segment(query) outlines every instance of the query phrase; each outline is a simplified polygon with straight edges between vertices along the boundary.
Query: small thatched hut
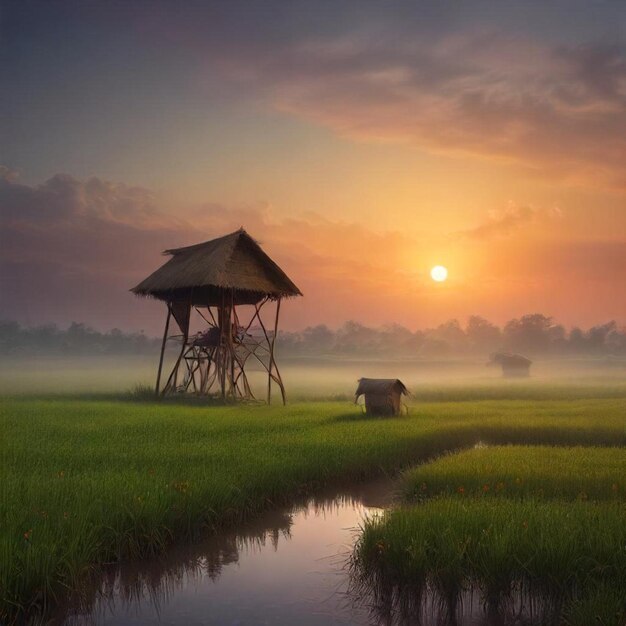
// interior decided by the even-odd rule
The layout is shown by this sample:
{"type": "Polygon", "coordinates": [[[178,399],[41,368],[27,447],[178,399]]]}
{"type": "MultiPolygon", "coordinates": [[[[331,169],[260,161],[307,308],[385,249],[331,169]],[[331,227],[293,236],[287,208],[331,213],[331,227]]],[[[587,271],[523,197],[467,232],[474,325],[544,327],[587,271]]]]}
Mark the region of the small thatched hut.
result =
{"type": "Polygon", "coordinates": [[[493,354],[492,353],[489,365],[494,365],[499,364],[502,369],[502,375],[505,377],[528,377],[530,374],[530,368],[532,361],[521,355],[502,352],[497,352],[493,354]]]}
{"type": "Polygon", "coordinates": [[[358,387],[355,394],[355,403],[362,394],[365,398],[365,405],[367,414],[374,415],[383,415],[387,416],[400,414],[402,395],[408,395],[408,391],[404,384],[398,379],[377,379],[361,378],[358,382],[358,387]]]}
{"type": "Polygon", "coordinates": [[[131,290],[136,295],[158,299],[167,303],[167,314],[156,383],[156,393],[187,392],[209,395],[216,393],[224,397],[254,398],[246,373],[247,361],[263,366],[268,375],[267,400],[271,399],[271,382],[277,383],[285,402],[285,392],[274,354],[281,299],[302,295],[299,289],[246,231],[241,229],[228,235],[194,245],[164,251],[171,258],[131,290]],[[178,356],[162,390],[161,377],[166,343],[170,339],[180,343],[178,356]],[[260,310],[269,303],[275,303],[275,317],[271,327],[264,321],[260,310]],[[190,318],[193,311],[198,313],[203,331],[190,338],[190,318]],[[170,336],[169,330],[172,317],[182,334],[170,336]]]}

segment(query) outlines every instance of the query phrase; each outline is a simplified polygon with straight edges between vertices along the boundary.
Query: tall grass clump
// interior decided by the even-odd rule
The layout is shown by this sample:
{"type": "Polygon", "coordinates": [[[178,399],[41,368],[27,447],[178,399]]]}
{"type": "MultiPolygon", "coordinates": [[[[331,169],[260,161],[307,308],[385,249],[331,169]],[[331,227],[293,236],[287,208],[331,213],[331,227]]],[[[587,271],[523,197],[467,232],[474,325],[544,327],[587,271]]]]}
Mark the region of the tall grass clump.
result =
{"type": "Polygon", "coordinates": [[[381,518],[367,521],[355,548],[352,563],[353,578],[361,593],[374,599],[374,604],[385,611],[399,610],[406,595],[429,591],[454,613],[456,603],[468,589],[478,589],[484,602],[491,607],[500,607],[512,602],[515,594],[538,600],[545,610],[545,619],[565,606],[565,613],[573,623],[598,608],[602,601],[588,594],[590,589],[602,590],[598,597],[611,597],[610,615],[623,613],[626,606],[626,550],[626,505],[620,502],[604,503],[544,501],[528,500],[522,502],[505,499],[480,500],[443,497],[412,507],[393,510],[381,518]]]}

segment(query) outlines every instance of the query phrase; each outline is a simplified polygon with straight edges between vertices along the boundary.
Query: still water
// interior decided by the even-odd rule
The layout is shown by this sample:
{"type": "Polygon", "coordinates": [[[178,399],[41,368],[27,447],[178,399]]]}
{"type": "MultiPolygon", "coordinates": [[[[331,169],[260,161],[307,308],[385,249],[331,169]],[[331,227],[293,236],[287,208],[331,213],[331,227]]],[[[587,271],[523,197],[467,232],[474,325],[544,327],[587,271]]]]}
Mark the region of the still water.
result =
{"type": "Polygon", "coordinates": [[[301,504],[268,512],[254,521],[231,531],[212,536],[201,544],[172,547],[160,558],[110,566],[94,584],[86,584],[80,595],[81,601],[61,610],[47,626],[137,626],[160,625],[193,626],[210,625],[231,626],[282,625],[313,626],[366,625],[389,626],[415,624],[422,626],[520,626],[555,623],[542,602],[515,593],[502,612],[489,610],[477,590],[465,589],[452,605],[447,605],[431,588],[421,595],[418,604],[402,602],[393,593],[383,604],[361,588],[357,598],[355,585],[351,585],[348,560],[364,520],[380,514],[394,504],[394,481],[382,479],[317,497],[301,504]]]}
{"type": "Polygon", "coordinates": [[[348,593],[349,583],[346,562],[360,526],[365,518],[378,514],[392,502],[393,482],[385,479],[314,499],[304,504],[267,513],[250,524],[212,538],[199,545],[172,548],[162,558],[125,564],[107,571],[94,591],[88,607],[69,609],[53,623],[67,626],[145,626],[153,624],[199,625],[246,625],[267,624],[304,626],[362,624],[372,624],[367,607],[354,603],[348,593]]]}

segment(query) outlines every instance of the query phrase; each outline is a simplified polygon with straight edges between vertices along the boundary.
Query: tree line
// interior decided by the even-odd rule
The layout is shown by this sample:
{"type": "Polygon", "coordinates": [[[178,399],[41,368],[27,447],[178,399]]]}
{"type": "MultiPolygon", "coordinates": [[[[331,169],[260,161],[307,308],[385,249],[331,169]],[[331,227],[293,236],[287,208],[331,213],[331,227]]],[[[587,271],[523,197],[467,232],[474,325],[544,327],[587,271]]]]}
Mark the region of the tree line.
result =
{"type": "Polygon", "coordinates": [[[0,321],[0,355],[89,355],[124,354],[151,354],[160,348],[160,339],[150,338],[142,332],[136,333],[127,333],[115,328],[108,332],[99,332],[82,323],[72,322],[67,329],[61,329],[53,324],[42,325],[34,327],[25,327],[14,321],[0,321]]]}
{"type": "Polygon", "coordinates": [[[620,327],[614,320],[585,330],[575,327],[568,330],[548,316],[541,314],[529,314],[509,321],[501,327],[478,315],[471,315],[464,324],[454,318],[434,328],[412,331],[398,324],[374,328],[350,320],[334,331],[325,325],[310,327],[298,332],[280,332],[279,347],[282,354],[301,355],[320,354],[437,357],[486,354],[500,350],[525,354],[530,356],[549,355],[559,356],[576,355],[586,355],[621,356],[626,355],[626,327],[620,327]]]}
{"type": "MultiPolygon", "coordinates": [[[[406,357],[438,357],[487,354],[499,350],[521,353],[529,356],[554,355],[626,356],[626,328],[612,321],[583,330],[578,327],[567,329],[548,316],[541,314],[529,314],[509,321],[501,327],[480,316],[472,315],[463,324],[454,318],[434,328],[412,331],[404,326],[393,324],[380,327],[370,327],[354,321],[348,321],[335,330],[323,324],[306,328],[301,331],[280,331],[277,341],[278,350],[282,356],[320,356],[324,355],[406,357]]],[[[0,355],[63,355],[152,354],[158,351],[161,339],[147,336],[142,332],[128,333],[116,328],[106,332],[97,331],[81,323],[73,322],[66,330],[52,324],[26,328],[15,321],[0,321],[0,355]]]]}

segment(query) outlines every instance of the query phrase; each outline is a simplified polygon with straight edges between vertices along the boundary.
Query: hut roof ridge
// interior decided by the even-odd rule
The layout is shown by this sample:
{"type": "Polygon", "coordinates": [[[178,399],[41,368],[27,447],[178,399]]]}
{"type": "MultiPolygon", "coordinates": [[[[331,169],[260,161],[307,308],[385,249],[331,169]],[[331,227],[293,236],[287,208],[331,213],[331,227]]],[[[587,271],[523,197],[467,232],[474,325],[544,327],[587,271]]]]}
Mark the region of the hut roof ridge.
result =
{"type": "Polygon", "coordinates": [[[359,378],[358,383],[358,387],[355,394],[357,398],[361,395],[368,393],[372,393],[376,394],[385,393],[395,389],[404,395],[409,395],[409,392],[403,382],[396,378],[390,379],[359,378]]]}
{"type": "Polygon", "coordinates": [[[165,300],[184,298],[195,290],[218,289],[227,289],[248,294],[247,299],[252,300],[267,296],[271,298],[287,297],[302,295],[298,288],[283,271],[262,249],[258,243],[241,227],[240,229],[227,235],[193,245],[165,250],[163,254],[170,255],[170,259],[163,265],[131,290],[134,294],[154,297],[165,300]]]}

